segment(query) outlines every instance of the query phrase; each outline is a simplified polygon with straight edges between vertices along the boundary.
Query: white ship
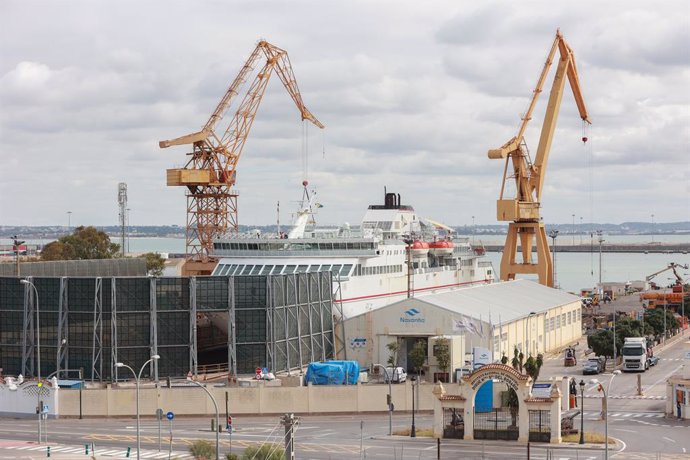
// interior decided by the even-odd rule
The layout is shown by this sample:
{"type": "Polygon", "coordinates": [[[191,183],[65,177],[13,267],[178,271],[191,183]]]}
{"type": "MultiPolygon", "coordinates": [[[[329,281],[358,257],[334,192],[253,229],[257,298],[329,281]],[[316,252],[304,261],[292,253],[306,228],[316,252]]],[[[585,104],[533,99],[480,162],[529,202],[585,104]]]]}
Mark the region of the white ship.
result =
{"type": "Polygon", "coordinates": [[[474,249],[467,238],[454,238],[452,229],[436,222],[418,217],[411,206],[401,204],[399,195],[385,192],[385,203],[381,205],[370,205],[359,228],[351,228],[348,224],[332,229],[308,229],[316,196],[313,191],[304,202],[297,214],[294,225],[289,234],[224,237],[214,241],[214,256],[220,258],[212,276],[269,275],[324,271],[332,271],[338,283],[334,283],[335,315],[348,318],[408,297],[457,289],[478,284],[491,283],[494,279],[494,271],[490,262],[484,259],[482,249],[474,249]]]}

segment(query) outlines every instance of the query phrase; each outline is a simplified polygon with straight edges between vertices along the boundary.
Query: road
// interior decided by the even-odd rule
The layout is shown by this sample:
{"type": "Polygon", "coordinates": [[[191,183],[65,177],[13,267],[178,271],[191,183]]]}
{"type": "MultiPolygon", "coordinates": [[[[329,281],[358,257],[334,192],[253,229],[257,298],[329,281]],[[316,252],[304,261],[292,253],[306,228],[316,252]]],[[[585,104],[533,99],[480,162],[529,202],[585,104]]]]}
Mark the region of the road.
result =
{"type": "MultiPolygon", "coordinates": [[[[621,441],[609,458],[619,460],[690,459],[690,422],[664,417],[666,378],[679,370],[683,353],[683,344],[677,343],[656,354],[661,358],[659,364],[641,375],[644,396],[637,397],[637,374],[623,374],[616,376],[611,387],[611,399],[609,403],[609,435],[621,441]]],[[[388,416],[384,414],[303,416],[296,432],[296,459],[328,459],[357,458],[361,455],[375,459],[437,459],[436,443],[433,439],[422,437],[414,439],[402,436],[388,437],[388,416]]],[[[63,419],[48,421],[49,438],[56,459],[60,459],[60,452],[79,451],[86,444],[95,443],[98,454],[109,453],[115,458],[124,458],[127,447],[136,447],[136,425],[133,419],[63,419]]],[[[45,450],[26,443],[36,440],[36,421],[28,419],[0,419],[0,459],[45,458],[45,450]]],[[[485,459],[527,459],[526,446],[508,442],[476,442],[444,439],[441,444],[441,458],[485,459]]],[[[277,417],[257,417],[235,416],[232,438],[232,451],[238,453],[248,446],[270,442],[283,443],[284,428],[277,417]]],[[[211,417],[177,418],[173,421],[173,450],[177,458],[184,458],[190,444],[197,439],[215,440],[210,428],[211,417]]],[[[162,421],[161,453],[158,452],[158,424],[154,419],[142,419],[141,439],[144,458],[167,458],[168,422],[162,421]]],[[[594,385],[588,384],[585,391],[584,414],[585,431],[604,432],[604,424],[600,419],[601,399],[594,385]]],[[[531,448],[531,459],[546,459],[548,455],[555,459],[604,459],[602,450],[577,451],[570,448],[559,448],[550,453],[545,450],[551,446],[534,444],[531,448]]],[[[564,368],[562,358],[547,357],[540,379],[564,375],[588,382],[593,376],[607,385],[612,374],[582,377],[580,367],[564,368]]],[[[393,420],[393,433],[410,427],[411,413],[395,413],[393,420]]],[[[416,427],[429,428],[433,425],[430,413],[416,415],[416,427]]],[[[220,434],[223,453],[230,451],[230,436],[224,432],[220,434]]],[[[85,458],[83,451],[75,458],[85,458]]]]}

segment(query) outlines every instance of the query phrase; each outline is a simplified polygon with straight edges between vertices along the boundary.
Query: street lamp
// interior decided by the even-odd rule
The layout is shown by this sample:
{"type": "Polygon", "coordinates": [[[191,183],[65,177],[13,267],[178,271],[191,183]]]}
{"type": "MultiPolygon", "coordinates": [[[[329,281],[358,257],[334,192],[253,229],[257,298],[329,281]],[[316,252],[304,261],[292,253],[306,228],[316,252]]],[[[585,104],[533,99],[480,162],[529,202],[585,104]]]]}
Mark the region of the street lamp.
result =
{"type": "Polygon", "coordinates": [[[584,393],[585,383],[583,379],[582,378],[579,384],[581,392],[581,426],[579,444],[584,444],[584,393]]]}
{"type": "Polygon", "coordinates": [[[62,347],[67,343],[67,339],[63,338],[60,343],[57,350],[57,355],[56,374],[58,379],[60,379],[60,356],[62,347]]]}
{"type": "Polygon", "coordinates": [[[556,239],[560,231],[556,230],[551,230],[549,234],[549,237],[551,237],[553,241],[552,245],[554,249],[553,264],[553,287],[556,287],[557,285],[556,277],[557,273],[556,268],[556,255],[557,251],[556,244],[556,239]]]}
{"type": "Polygon", "coordinates": [[[389,410],[389,436],[392,436],[392,414],[393,410],[392,397],[392,377],[388,373],[387,368],[380,364],[374,364],[374,368],[378,367],[382,368],[385,376],[385,378],[388,382],[389,390],[387,397],[387,401],[389,410]]]}
{"type": "MultiPolygon", "coordinates": [[[[41,444],[41,417],[42,408],[40,402],[40,396],[42,387],[41,378],[41,369],[40,346],[40,330],[39,299],[38,292],[35,285],[31,282],[25,279],[20,280],[21,285],[22,284],[31,286],[34,290],[36,301],[36,332],[37,354],[37,375],[38,379],[37,394],[37,406],[38,428],[38,443],[41,444]]],[[[17,245],[17,255],[19,250],[17,245]]]]}
{"type": "Polygon", "coordinates": [[[414,438],[416,437],[415,416],[415,386],[416,378],[414,375],[411,380],[412,382],[412,423],[410,437],[414,438]]]}
{"type": "Polygon", "coordinates": [[[216,426],[215,433],[216,439],[215,448],[216,452],[215,459],[219,460],[219,432],[220,428],[219,423],[219,412],[217,404],[214,397],[211,394],[206,387],[202,385],[198,382],[191,379],[191,377],[188,377],[187,380],[192,383],[204,390],[212,401],[216,412],[216,426]]]}
{"type": "Polygon", "coordinates": [[[136,388],[136,413],[137,447],[137,459],[140,460],[140,424],[139,401],[139,386],[141,375],[145,366],[154,360],[160,359],[160,355],[154,355],[148,360],[143,364],[138,374],[129,366],[121,362],[116,362],[116,367],[120,368],[124,367],[130,370],[135,378],[136,388]]]}
{"type": "Polygon", "coordinates": [[[591,379],[589,383],[598,385],[597,390],[603,392],[604,400],[603,398],[605,408],[604,412],[605,426],[605,460],[608,460],[608,404],[608,400],[607,400],[611,384],[616,375],[618,375],[622,372],[619,370],[614,370],[606,390],[604,390],[603,385],[596,379],[591,379]]]}

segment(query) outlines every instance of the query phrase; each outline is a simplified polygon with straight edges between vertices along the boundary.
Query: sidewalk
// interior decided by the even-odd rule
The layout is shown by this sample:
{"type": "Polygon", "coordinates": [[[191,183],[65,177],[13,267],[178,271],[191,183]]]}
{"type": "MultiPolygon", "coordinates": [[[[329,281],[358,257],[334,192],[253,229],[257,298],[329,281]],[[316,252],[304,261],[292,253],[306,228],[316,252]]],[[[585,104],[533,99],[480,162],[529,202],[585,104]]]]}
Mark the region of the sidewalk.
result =
{"type": "MultiPolygon", "coordinates": [[[[136,458],[136,446],[131,447],[129,458],[127,454],[127,448],[117,447],[103,447],[95,446],[95,456],[91,444],[88,448],[88,456],[84,445],[64,445],[51,443],[40,445],[34,442],[24,441],[13,441],[1,440],[0,445],[0,459],[48,459],[48,447],[50,447],[50,459],[69,460],[109,459],[114,458],[119,459],[136,458]]],[[[148,450],[142,449],[140,457],[144,459],[167,459],[169,455],[168,451],[148,450]]],[[[194,458],[187,452],[173,451],[170,457],[182,460],[194,458]]]]}

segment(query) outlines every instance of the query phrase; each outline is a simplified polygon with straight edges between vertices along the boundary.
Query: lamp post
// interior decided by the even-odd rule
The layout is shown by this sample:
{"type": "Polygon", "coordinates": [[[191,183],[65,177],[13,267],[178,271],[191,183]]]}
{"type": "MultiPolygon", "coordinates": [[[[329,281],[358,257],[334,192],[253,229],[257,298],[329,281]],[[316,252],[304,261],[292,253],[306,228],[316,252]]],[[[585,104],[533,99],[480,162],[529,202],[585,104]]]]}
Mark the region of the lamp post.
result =
{"type": "Polygon", "coordinates": [[[12,236],[13,244],[15,253],[16,269],[16,276],[19,277],[20,275],[20,265],[19,261],[20,249],[20,245],[24,244],[26,242],[17,239],[19,238],[15,235],[16,236],[12,236]]]}
{"type": "Polygon", "coordinates": [[[475,224],[475,217],[473,214],[472,219],[472,239],[472,243],[474,246],[475,240],[476,229],[475,224]]]}
{"type": "MultiPolygon", "coordinates": [[[[35,285],[31,282],[25,279],[20,280],[21,285],[22,284],[31,286],[34,291],[36,299],[36,332],[37,354],[37,375],[38,379],[37,394],[37,406],[38,428],[38,443],[41,444],[41,431],[42,429],[41,424],[42,408],[40,402],[40,396],[42,387],[41,378],[41,369],[40,346],[40,316],[39,299],[38,292],[35,285]]],[[[19,249],[16,245],[17,257],[19,253],[19,249]]]]}
{"type": "Polygon", "coordinates": [[[410,437],[414,438],[416,437],[415,416],[415,386],[416,378],[414,375],[411,380],[412,382],[412,423],[410,437]]]}
{"type": "Polygon", "coordinates": [[[60,377],[60,355],[62,347],[67,343],[67,339],[63,338],[58,346],[57,352],[57,356],[56,371],[55,373],[59,381],[60,377]]]}
{"type": "Polygon", "coordinates": [[[581,426],[579,444],[584,444],[584,393],[585,383],[583,379],[582,378],[579,384],[581,392],[581,406],[580,404],[581,412],[581,426]]]}
{"type": "Polygon", "coordinates": [[[653,245],[654,241],[654,233],[655,229],[654,220],[654,214],[651,214],[651,222],[652,226],[651,235],[651,242],[653,245]]]}
{"type": "Polygon", "coordinates": [[[602,384],[596,379],[592,379],[589,383],[598,385],[598,391],[603,392],[604,400],[603,398],[605,408],[604,412],[605,426],[605,460],[608,460],[608,409],[608,400],[607,400],[611,384],[616,375],[618,375],[622,372],[619,370],[614,370],[608,385],[607,389],[605,391],[602,384]]]}
{"type": "Polygon", "coordinates": [[[583,243],[582,234],[583,218],[584,217],[580,216],[580,245],[584,244],[583,243]]]}
{"type": "Polygon", "coordinates": [[[389,390],[387,397],[388,408],[389,416],[389,436],[392,436],[392,414],[393,410],[392,397],[392,379],[389,375],[387,369],[383,365],[379,364],[374,364],[374,368],[378,367],[382,368],[385,376],[385,378],[388,382],[389,390]]]}
{"type": "Polygon", "coordinates": [[[557,277],[556,264],[556,256],[557,250],[556,243],[556,239],[560,231],[556,230],[551,230],[549,234],[553,241],[552,245],[554,249],[553,264],[553,287],[557,287],[557,280],[556,282],[557,277]]]}
{"type": "Polygon", "coordinates": [[[573,212],[572,217],[572,230],[573,228],[572,235],[572,241],[573,247],[575,244],[575,215],[573,212]]]}
{"type": "Polygon", "coordinates": [[[139,400],[139,386],[140,382],[141,374],[143,370],[151,361],[160,359],[160,355],[154,355],[142,365],[138,374],[135,372],[133,368],[121,362],[116,362],[116,367],[120,368],[124,367],[130,370],[135,378],[136,388],[136,420],[137,442],[137,459],[140,460],[140,423],[139,400]]]}
{"type": "Polygon", "coordinates": [[[71,217],[72,211],[67,211],[66,213],[68,216],[68,227],[67,229],[69,234],[71,227],[71,217]]]}
{"type": "Polygon", "coordinates": [[[216,427],[215,431],[216,441],[215,448],[216,452],[215,459],[219,460],[219,432],[220,428],[219,423],[219,413],[218,406],[215,399],[205,386],[202,385],[198,382],[191,379],[191,377],[188,377],[187,380],[192,383],[201,388],[205,391],[213,403],[216,413],[216,427]]]}

